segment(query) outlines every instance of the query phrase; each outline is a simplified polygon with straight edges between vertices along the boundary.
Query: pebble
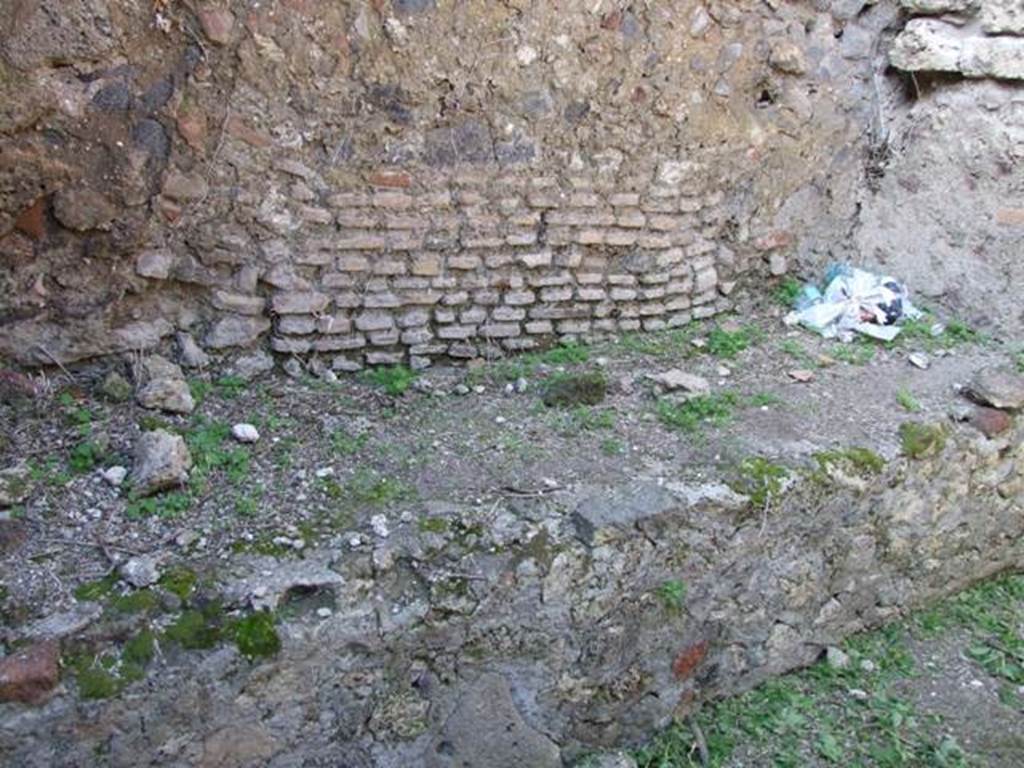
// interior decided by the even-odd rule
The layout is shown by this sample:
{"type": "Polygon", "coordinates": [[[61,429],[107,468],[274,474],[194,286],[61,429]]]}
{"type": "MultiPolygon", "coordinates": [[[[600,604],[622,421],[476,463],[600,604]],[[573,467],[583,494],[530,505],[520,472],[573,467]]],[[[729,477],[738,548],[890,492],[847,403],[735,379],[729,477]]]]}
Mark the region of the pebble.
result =
{"type": "Polygon", "coordinates": [[[387,517],[382,514],[377,514],[370,518],[370,525],[375,534],[382,538],[386,538],[390,535],[390,531],[388,525],[387,517]]]}
{"type": "Polygon", "coordinates": [[[527,379],[522,377],[518,377],[514,385],[516,392],[520,394],[525,393],[529,387],[529,383],[527,379]]]}
{"type": "Polygon", "coordinates": [[[328,618],[333,615],[333,611],[327,607],[318,608],[316,612],[318,617],[323,618],[328,618]]]}
{"type": "Polygon", "coordinates": [[[654,383],[664,391],[672,392],[681,390],[685,392],[701,395],[710,392],[710,385],[706,379],[700,376],[688,373],[679,369],[672,369],[658,374],[647,374],[646,378],[654,383]]]}
{"type": "Polygon", "coordinates": [[[483,394],[486,390],[484,386],[482,385],[476,385],[478,386],[474,386],[472,391],[476,394],[483,394]]]}
{"type": "Polygon", "coordinates": [[[731,376],[731,370],[724,366],[718,366],[716,370],[718,376],[725,378],[731,376]]]}
{"type": "Polygon", "coordinates": [[[502,416],[498,416],[496,417],[495,418],[495,423],[501,425],[501,424],[505,424],[508,420],[504,417],[502,416]]]}
{"type": "Polygon", "coordinates": [[[327,477],[333,476],[335,473],[334,467],[324,467],[316,470],[314,474],[317,478],[321,479],[327,477]]]}
{"type": "Polygon", "coordinates": [[[834,647],[829,647],[826,652],[826,660],[830,668],[837,670],[847,669],[850,665],[850,657],[844,652],[838,648],[834,647]]]}
{"type": "Polygon", "coordinates": [[[1017,410],[1024,408],[1024,377],[1008,368],[992,366],[981,370],[973,378],[968,388],[969,394],[975,401],[998,409],[1017,410]]]}
{"type": "Polygon", "coordinates": [[[453,390],[453,394],[463,396],[468,395],[470,391],[469,387],[463,384],[458,384],[453,390]]]}
{"type": "Polygon", "coordinates": [[[252,591],[252,595],[257,598],[262,598],[266,596],[268,592],[268,587],[264,585],[256,586],[252,591]]]}
{"type": "Polygon", "coordinates": [[[877,666],[871,659],[865,659],[860,662],[860,666],[861,670],[867,673],[872,673],[877,670],[877,666]]]}
{"type": "Polygon", "coordinates": [[[122,564],[119,569],[121,577],[134,587],[139,589],[151,586],[159,580],[160,576],[157,558],[149,556],[140,556],[131,558],[122,564]]]}
{"type": "Polygon", "coordinates": [[[248,423],[237,423],[232,428],[232,435],[238,442],[250,444],[255,443],[260,439],[260,435],[256,427],[248,423]]]}
{"type": "Polygon", "coordinates": [[[801,369],[795,369],[788,372],[789,377],[798,382],[803,383],[808,383],[814,381],[815,375],[812,371],[801,369]]]}
{"type": "Polygon", "coordinates": [[[869,698],[869,694],[865,691],[861,689],[854,688],[848,690],[848,694],[854,699],[860,701],[864,701],[869,698]]]}
{"type": "Polygon", "coordinates": [[[112,466],[102,472],[102,476],[105,482],[111,486],[117,488],[121,486],[128,473],[126,468],[122,466],[112,466]]]}
{"type": "Polygon", "coordinates": [[[361,546],[362,540],[360,536],[356,534],[351,536],[348,541],[350,547],[355,548],[361,546]]]}
{"type": "Polygon", "coordinates": [[[909,355],[908,360],[913,366],[922,370],[927,370],[930,366],[930,359],[925,355],[921,353],[914,353],[909,355]]]}

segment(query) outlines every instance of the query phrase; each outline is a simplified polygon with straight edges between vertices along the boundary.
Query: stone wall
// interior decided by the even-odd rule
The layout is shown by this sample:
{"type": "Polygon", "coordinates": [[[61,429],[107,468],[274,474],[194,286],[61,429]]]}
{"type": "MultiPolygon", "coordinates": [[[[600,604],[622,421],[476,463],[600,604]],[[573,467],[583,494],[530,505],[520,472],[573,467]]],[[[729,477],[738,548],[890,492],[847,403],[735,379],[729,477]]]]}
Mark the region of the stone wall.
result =
{"type": "Polygon", "coordinates": [[[1009,1],[783,3],[735,2],[479,2],[380,0],[322,4],[308,0],[132,3],[115,0],[4,0],[0,47],[0,354],[20,364],[45,364],[158,346],[177,331],[220,353],[256,345],[349,370],[370,363],[500,354],[554,339],[663,327],[729,308],[731,291],[744,274],[781,274],[796,263],[809,278],[831,260],[849,260],[894,271],[927,296],[983,325],[1020,328],[1020,313],[1004,281],[1021,277],[1016,253],[1024,236],[1020,185],[1011,170],[1024,153],[1019,14],[1009,1]]]}
{"type": "MultiPolygon", "coordinates": [[[[825,648],[986,577],[1020,567],[1024,553],[1024,437],[1019,426],[991,440],[960,424],[938,455],[919,460],[899,459],[869,479],[853,465],[801,478],[767,515],[718,482],[642,477],[620,486],[595,485],[558,500],[520,499],[494,504],[481,527],[480,506],[441,503],[434,509],[452,524],[427,536],[415,520],[394,524],[388,537],[363,550],[308,550],[302,560],[254,557],[223,570],[227,603],[277,606],[291,584],[301,593],[318,587],[332,596],[332,614],[325,619],[288,621],[282,656],[253,666],[229,647],[183,657],[168,647],[166,661],[127,694],[96,703],[62,692],[40,707],[19,708],[0,720],[0,752],[25,768],[89,765],[99,755],[109,766],[349,766],[356,768],[573,765],[592,749],[646,740],[654,729],[691,714],[704,701],[748,689],[774,675],[815,662],[825,648]],[[688,588],[683,605],[667,607],[655,591],[668,580],[682,578],[688,588]]],[[[127,635],[123,616],[90,630],[93,641],[127,635]]]]}
{"type": "Polygon", "coordinates": [[[499,354],[554,339],[665,327],[728,308],[730,291],[743,273],[782,273],[796,242],[848,219],[851,202],[832,191],[858,186],[869,155],[864,126],[871,122],[877,34],[890,12],[755,2],[625,4],[610,2],[341,2],[155,2],[6,0],[2,34],[4,119],[0,131],[0,244],[6,269],[0,285],[0,353],[22,364],[43,364],[156,346],[175,332],[189,334],[213,352],[257,345],[350,369],[369,363],[499,354]],[[774,214],[801,189],[803,222],[777,227],[774,214]]]}
{"type": "Polygon", "coordinates": [[[1018,287],[1024,278],[1020,254],[1024,248],[1024,181],[1017,170],[1024,161],[1024,42],[1019,1],[987,0],[980,2],[905,0],[902,11],[910,17],[891,45],[892,76],[881,83],[880,108],[886,119],[880,176],[860,195],[861,206],[851,231],[853,247],[866,264],[882,264],[905,279],[929,303],[940,304],[986,330],[1017,335],[1024,326],[1018,287]]]}

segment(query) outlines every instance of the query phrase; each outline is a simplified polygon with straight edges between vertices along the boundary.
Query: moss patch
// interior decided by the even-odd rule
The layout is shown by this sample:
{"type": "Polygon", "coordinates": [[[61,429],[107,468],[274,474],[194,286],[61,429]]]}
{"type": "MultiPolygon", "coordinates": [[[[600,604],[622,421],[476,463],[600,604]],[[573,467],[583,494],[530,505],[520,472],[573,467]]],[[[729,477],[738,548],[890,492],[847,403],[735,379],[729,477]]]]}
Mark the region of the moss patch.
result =
{"type": "Polygon", "coordinates": [[[78,586],[73,593],[76,599],[83,601],[98,602],[106,599],[111,595],[118,580],[116,573],[111,573],[103,578],[85,583],[78,586]]]}
{"type": "Polygon", "coordinates": [[[233,628],[234,640],[241,654],[250,660],[272,656],[279,652],[281,648],[281,642],[275,628],[275,619],[272,613],[266,612],[260,612],[251,614],[237,621],[233,628]]]}
{"type": "Polygon", "coordinates": [[[176,566],[167,570],[160,578],[159,583],[162,588],[178,597],[183,601],[187,599],[194,589],[197,579],[195,572],[183,566],[176,566]]]}
{"type": "Polygon", "coordinates": [[[545,405],[549,407],[569,407],[581,405],[597,405],[605,399],[607,392],[607,382],[605,376],[600,372],[595,371],[579,373],[568,373],[556,375],[547,381],[544,387],[542,398],[545,405]]]}
{"type": "Polygon", "coordinates": [[[222,638],[224,621],[223,608],[220,601],[214,600],[208,602],[199,608],[186,610],[165,631],[165,638],[185,649],[209,649],[218,644],[222,638]]]}

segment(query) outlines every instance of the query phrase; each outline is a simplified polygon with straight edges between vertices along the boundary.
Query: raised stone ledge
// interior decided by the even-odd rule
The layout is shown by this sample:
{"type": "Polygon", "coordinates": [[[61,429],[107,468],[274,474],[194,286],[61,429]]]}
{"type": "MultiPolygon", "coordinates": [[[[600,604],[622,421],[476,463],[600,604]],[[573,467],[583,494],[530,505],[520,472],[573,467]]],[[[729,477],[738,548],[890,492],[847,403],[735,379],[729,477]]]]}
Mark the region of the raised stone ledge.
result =
{"type": "Polygon", "coordinates": [[[958,73],[971,78],[1024,79],[1024,38],[975,36],[941,20],[920,18],[911,20],[897,38],[890,52],[890,63],[898,69],[910,72],[924,71],[958,73]]]}

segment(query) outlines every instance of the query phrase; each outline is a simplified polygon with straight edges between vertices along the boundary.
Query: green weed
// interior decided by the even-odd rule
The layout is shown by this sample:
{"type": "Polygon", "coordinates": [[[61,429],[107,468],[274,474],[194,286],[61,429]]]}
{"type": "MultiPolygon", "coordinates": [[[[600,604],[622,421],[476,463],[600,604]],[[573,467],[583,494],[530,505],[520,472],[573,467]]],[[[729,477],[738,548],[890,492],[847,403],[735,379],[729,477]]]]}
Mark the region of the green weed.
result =
{"type": "Polygon", "coordinates": [[[131,500],[127,505],[124,512],[124,518],[131,520],[136,520],[154,516],[166,519],[173,519],[187,512],[191,508],[192,500],[189,495],[181,492],[172,492],[167,494],[131,500]]]}
{"type": "Polygon", "coordinates": [[[208,484],[211,474],[221,471],[232,484],[240,484],[249,474],[250,456],[248,449],[230,445],[230,427],[224,424],[215,423],[200,417],[195,427],[185,435],[193,460],[193,467],[190,473],[190,487],[196,490],[202,490],[208,484]]]}
{"type": "Polygon", "coordinates": [[[921,411],[922,407],[920,403],[906,387],[901,387],[896,394],[897,403],[905,410],[912,413],[921,411]]]}
{"type": "Polygon", "coordinates": [[[626,453],[626,446],[621,440],[614,438],[607,438],[602,441],[600,447],[603,454],[607,456],[620,456],[626,453]]]}
{"type": "Polygon", "coordinates": [[[659,400],[657,407],[657,416],[664,425],[683,432],[693,433],[705,426],[721,427],[730,423],[740,402],[738,396],[730,391],[716,394],[696,396],[681,402],[677,402],[666,398],[659,400]]]}
{"type": "Polygon", "coordinates": [[[759,341],[762,336],[761,330],[753,326],[746,326],[735,331],[727,331],[719,327],[713,328],[708,335],[706,347],[707,352],[716,357],[726,359],[732,359],[759,341]]]}
{"type": "Polygon", "coordinates": [[[940,424],[927,424],[916,422],[907,422],[900,425],[899,430],[899,435],[904,455],[912,459],[919,459],[939,454],[945,446],[948,434],[944,426],[940,424]]]}
{"type": "Polygon", "coordinates": [[[815,453],[813,457],[821,470],[827,473],[830,467],[839,466],[851,469],[855,474],[864,475],[875,475],[880,473],[884,470],[886,462],[881,456],[869,449],[854,446],[846,448],[815,453]]]}
{"type": "Polygon", "coordinates": [[[390,477],[384,477],[370,470],[359,469],[344,486],[345,497],[354,504],[362,506],[383,506],[409,498],[413,495],[411,490],[398,480],[390,477]]]}
{"type": "Polygon", "coordinates": [[[667,613],[679,613],[682,609],[684,605],[687,592],[687,586],[682,580],[674,579],[664,581],[654,592],[667,613]]]}
{"type": "Polygon", "coordinates": [[[397,366],[376,368],[366,372],[365,376],[368,381],[381,388],[389,395],[393,397],[401,396],[411,387],[417,376],[416,372],[404,366],[397,366]]]}
{"type": "Polygon", "coordinates": [[[792,339],[786,339],[780,345],[780,350],[793,359],[803,365],[809,368],[817,367],[817,362],[812,354],[810,354],[802,344],[792,339]]]}
{"type": "Polygon", "coordinates": [[[762,457],[749,457],[741,462],[736,468],[736,477],[730,485],[735,491],[748,497],[755,508],[766,509],[781,495],[784,484],[790,473],[784,466],[772,462],[762,457]]]}
{"type": "Polygon", "coordinates": [[[837,360],[848,364],[861,366],[870,363],[876,354],[876,343],[867,338],[858,336],[850,344],[838,344],[833,346],[830,351],[830,356],[837,360]]]}
{"type": "Polygon", "coordinates": [[[330,443],[333,451],[337,454],[343,456],[352,456],[359,452],[366,444],[369,438],[368,433],[363,433],[356,435],[352,435],[343,429],[336,429],[330,436],[330,443]]]}
{"type": "Polygon", "coordinates": [[[776,303],[786,308],[793,308],[802,290],[802,284],[794,278],[789,277],[782,280],[775,289],[773,293],[773,297],[776,303]]]}

